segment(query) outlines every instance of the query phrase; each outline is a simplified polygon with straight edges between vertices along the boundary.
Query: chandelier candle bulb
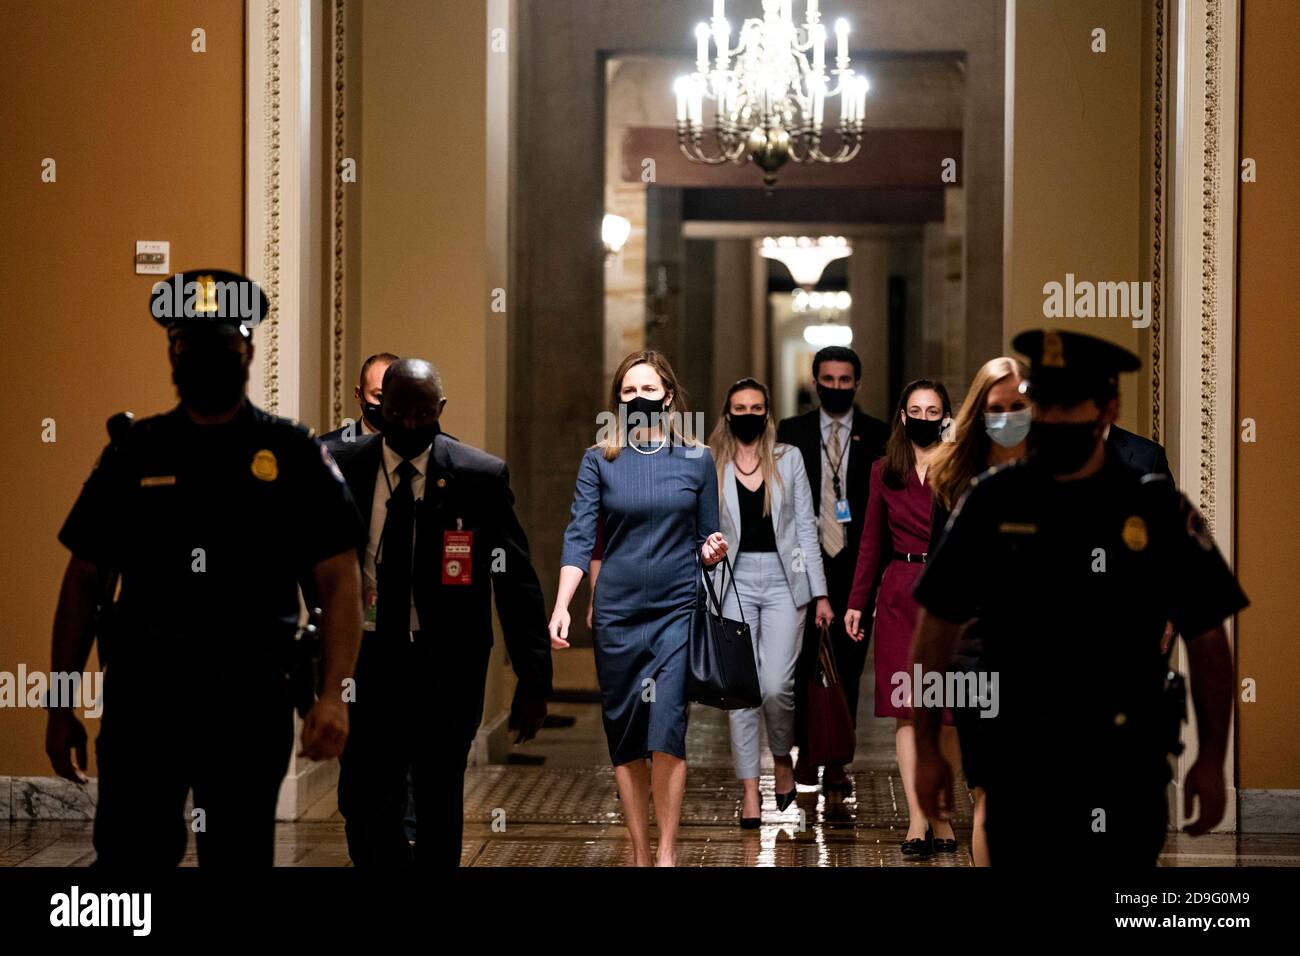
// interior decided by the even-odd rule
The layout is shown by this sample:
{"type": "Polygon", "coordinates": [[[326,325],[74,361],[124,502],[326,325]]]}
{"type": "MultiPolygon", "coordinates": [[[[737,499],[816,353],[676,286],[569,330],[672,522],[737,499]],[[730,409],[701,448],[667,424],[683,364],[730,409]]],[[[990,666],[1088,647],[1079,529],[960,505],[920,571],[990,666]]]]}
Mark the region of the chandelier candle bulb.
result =
{"type": "Polygon", "coordinates": [[[714,0],[713,7],[713,19],[716,21],[723,19],[725,16],[725,0],[714,0]]]}
{"type": "Polygon", "coordinates": [[[712,23],[696,27],[697,48],[696,69],[675,89],[679,148],[691,162],[710,165],[754,163],[762,172],[764,185],[769,189],[776,184],[778,171],[790,160],[800,164],[843,164],[859,156],[863,143],[864,86],[855,83],[848,50],[849,23],[843,17],[834,22],[838,45],[837,69],[828,70],[829,29],[822,21],[820,2],[805,2],[805,20],[795,23],[794,0],[762,0],[762,17],[742,18],[734,46],[730,42],[731,28],[722,15],[726,4],[714,3],[712,23]],[[825,131],[827,100],[836,99],[836,129],[825,131]],[[706,141],[703,100],[707,97],[714,103],[706,141]],[[710,41],[717,47],[710,69],[710,41]]]}

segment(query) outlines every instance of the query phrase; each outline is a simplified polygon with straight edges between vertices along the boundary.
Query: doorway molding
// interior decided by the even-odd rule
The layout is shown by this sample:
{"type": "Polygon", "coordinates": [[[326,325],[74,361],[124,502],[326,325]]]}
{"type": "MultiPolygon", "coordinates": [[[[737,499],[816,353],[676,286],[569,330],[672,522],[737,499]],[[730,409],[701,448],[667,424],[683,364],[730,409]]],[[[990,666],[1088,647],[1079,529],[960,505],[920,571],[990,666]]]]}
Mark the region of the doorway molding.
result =
{"type": "MultiPolygon", "coordinates": [[[[1168,446],[1180,487],[1199,510],[1230,567],[1234,566],[1235,337],[1236,192],[1238,124],[1238,0],[1170,0],[1170,28],[1165,49],[1171,68],[1170,208],[1168,298],[1165,327],[1164,398],[1171,400],[1164,414],[1168,446]]],[[[1196,758],[1195,712],[1184,731],[1185,752],[1178,757],[1171,820],[1183,826],[1181,781],[1196,758]]],[[[1228,737],[1228,802],[1221,830],[1237,829],[1237,803],[1234,736],[1228,737]]],[[[1187,650],[1180,644],[1174,660],[1179,670],[1187,673],[1187,650]]],[[[1227,631],[1235,652],[1234,621],[1227,621],[1227,631]]]]}
{"type": "MultiPolygon", "coordinates": [[[[325,148],[322,101],[329,96],[334,135],[329,141],[341,149],[343,90],[323,79],[341,69],[344,0],[245,0],[246,123],[245,210],[245,272],[264,288],[271,306],[255,333],[256,350],[249,383],[250,399],[261,407],[283,417],[319,422],[341,407],[341,352],[344,332],[341,293],[342,236],[333,236],[342,210],[324,210],[323,172],[325,148]],[[333,22],[334,56],[325,57],[326,15],[333,22]],[[328,249],[338,250],[329,273],[325,273],[325,231],[332,237],[328,249]],[[328,338],[324,326],[327,286],[331,329],[328,338]]],[[[277,819],[296,820],[318,799],[337,784],[338,761],[318,763],[296,756],[296,746],[278,798],[277,819]]],[[[302,721],[295,715],[295,741],[302,721]]]]}

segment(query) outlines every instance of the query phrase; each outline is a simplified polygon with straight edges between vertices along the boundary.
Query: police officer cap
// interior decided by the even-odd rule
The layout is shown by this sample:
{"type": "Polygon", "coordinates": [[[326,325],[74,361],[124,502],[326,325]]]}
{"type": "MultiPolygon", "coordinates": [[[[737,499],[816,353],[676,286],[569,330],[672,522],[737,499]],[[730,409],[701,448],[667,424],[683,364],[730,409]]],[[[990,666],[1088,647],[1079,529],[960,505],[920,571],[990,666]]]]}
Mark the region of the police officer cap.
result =
{"type": "Polygon", "coordinates": [[[243,275],[221,269],[196,269],[176,274],[154,285],[151,297],[151,314],[157,322],[168,329],[169,337],[203,331],[238,335],[246,339],[251,338],[251,330],[265,318],[269,308],[269,302],[257,283],[243,275]]]}
{"type": "Polygon", "coordinates": [[[1021,391],[1039,404],[1054,405],[1070,405],[1091,398],[1101,403],[1117,390],[1119,373],[1134,371],[1141,367],[1140,359],[1127,349],[1106,340],[1082,333],[1052,330],[1033,330],[1020,333],[1013,341],[1013,347],[1030,359],[1030,375],[1021,385],[1021,391]]]}

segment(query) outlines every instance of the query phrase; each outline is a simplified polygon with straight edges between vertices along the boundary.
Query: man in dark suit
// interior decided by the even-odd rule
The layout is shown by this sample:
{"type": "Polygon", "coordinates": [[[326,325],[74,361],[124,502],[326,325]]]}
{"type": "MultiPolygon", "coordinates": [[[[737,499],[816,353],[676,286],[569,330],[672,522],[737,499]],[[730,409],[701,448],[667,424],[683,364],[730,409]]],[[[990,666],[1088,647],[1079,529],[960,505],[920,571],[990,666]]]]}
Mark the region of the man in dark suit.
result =
{"type": "MultiPolygon", "coordinates": [[[[890,428],[883,422],[856,409],[854,400],[861,376],[861,360],[851,348],[832,346],[821,349],[813,359],[813,380],[821,407],[779,422],[777,440],[793,445],[801,451],[811,486],[831,607],[835,617],[830,629],[840,678],[856,723],[859,685],[867,654],[867,641],[853,642],[842,625],[851,588],[866,509],[871,463],[883,454],[890,428]]],[[[796,681],[796,742],[801,750],[794,774],[797,784],[816,785],[818,769],[802,759],[806,743],[806,682],[817,662],[819,640],[813,609],[810,604],[796,681]]],[[[822,782],[825,791],[847,793],[851,788],[843,766],[828,766],[822,782]]]]}
{"type": "Polygon", "coordinates": [[[1161,445],[1156,442],[1111,424],[1106,440],[1108,446],[1120,460],[1130,467],[1144,474],[1171,475],[1165,451],[1161,445]]]}
{"type": "Polygon", "coordinates": [[[353,732],[342,759],[338,797],[352,859],[358,866],[396,866],[413,861],[458,866],[463,824],[463,785],[468,753],[482,716],[485,681],[493,638],[491,607],[493,593],[517,683],[509,725],[520,741],[532,738],[543,723],[551,687],[551,657],[543,597],[515,511],[504,461],[441,434],[438,421],[446,402],[437,370],[425,360],[404,359],[393,362],[383,378],[382,433],[332,447],[367,528],[367,542],[361,554],[365,630],[350,711],[353,732]],[[413,852],[402,828],[407,767],[412,767],[416,808],[423,832],[413,852]]]}
{"type": "Polygon", "coordinates": [[[362,365],[358,383],[354,388],[354,396],[359,404],[360,420],[346,420],[339,428],[320,436],[321,442],[331,447],[339,443],[350,443],[363,436],[378,433],[381,419],[382,385],[383,377],[391,363],[398,360],[398,356],[387,352],[381,352],[368,357],[362,365]]]}

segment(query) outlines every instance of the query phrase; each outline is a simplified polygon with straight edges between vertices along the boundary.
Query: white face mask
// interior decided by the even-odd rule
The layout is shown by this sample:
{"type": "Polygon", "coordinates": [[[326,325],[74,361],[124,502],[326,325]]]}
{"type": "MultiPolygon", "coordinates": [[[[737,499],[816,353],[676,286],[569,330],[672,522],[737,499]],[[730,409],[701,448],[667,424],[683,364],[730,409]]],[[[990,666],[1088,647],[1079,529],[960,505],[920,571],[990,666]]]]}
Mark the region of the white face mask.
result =
{"type": "Polygon", "coordinates": [[[992,440],[1003,447],[1012,448],[1023,442],[1029,433],[1032,417],[1032,410],[1028,408],[1014,411],[1001,413],[985,413],[986,431],[992,440]]]}

